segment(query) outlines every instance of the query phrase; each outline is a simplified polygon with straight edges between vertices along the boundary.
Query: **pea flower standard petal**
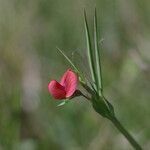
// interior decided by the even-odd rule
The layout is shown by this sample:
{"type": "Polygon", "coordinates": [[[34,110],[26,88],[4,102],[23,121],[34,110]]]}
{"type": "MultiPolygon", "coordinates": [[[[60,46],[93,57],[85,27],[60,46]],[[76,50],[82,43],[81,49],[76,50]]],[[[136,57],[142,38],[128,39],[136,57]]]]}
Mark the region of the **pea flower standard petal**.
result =
{"type": "Polygon", "coordinates": [[[68,69],[64,74],[62,77],[60,82],[55,81],[57,80],[52,80],[48,85],[48,90],[51,95],[56,99],[60,100],[65,99],[69,99],[73,97],[80,92],[77,90],[78,80],[78,75],[75,73],[70,69],[68,69]]]}

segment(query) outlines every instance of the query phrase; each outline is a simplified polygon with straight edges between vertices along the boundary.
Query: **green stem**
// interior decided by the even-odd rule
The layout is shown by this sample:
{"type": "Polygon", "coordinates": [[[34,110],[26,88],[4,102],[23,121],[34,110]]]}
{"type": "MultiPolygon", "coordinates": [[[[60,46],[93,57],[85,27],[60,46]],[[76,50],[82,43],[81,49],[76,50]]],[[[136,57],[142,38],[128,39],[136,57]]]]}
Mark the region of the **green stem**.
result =
{"type": "Polygon", "coordinates": [[[127,139],[130,143],[135,149],[136,150],[142,150],[142,148],[135,140],[123,126],[118,120],[117,118],[113,116],[114,117],[109,118],[116,127],[127,139]]]}

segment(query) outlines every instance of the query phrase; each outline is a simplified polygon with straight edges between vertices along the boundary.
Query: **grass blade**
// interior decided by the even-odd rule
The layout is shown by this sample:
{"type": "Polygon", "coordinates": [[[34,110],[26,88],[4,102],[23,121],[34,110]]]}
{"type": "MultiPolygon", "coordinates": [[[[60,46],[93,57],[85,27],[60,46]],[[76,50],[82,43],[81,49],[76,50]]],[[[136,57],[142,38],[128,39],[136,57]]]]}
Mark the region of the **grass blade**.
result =
{"type": "MultiPolygon", "coordinates": [[[[87,49],[87,53],[89,64],[91,74],[93,82],[95,82],[97,84],[96,74],[94,61],[93,56],[94,58],[94,54],[92,50],[91,42],[90,37],[89,30],[87,22],[86,13],[84,9],[84,19],[85,29],[86,37],[87,49]]],[[[96,89],[98,88],[97,86],[96,89]]]]}
{"type": "Polygon", "coordinates": [[[97,70],[96,74],[97,72],[98,87],[99,94],[102,95],[103,86],[102,83],[102,78],[101,63],[100,54],[98,42],[98,36],[97,32],[98,34],[97,27],[97,18],[96,9],[95,7],[94,22],[94,41],[95,51],[95,55],[96,59],[95,57],[96,61],[96,72],[97,70]]]}

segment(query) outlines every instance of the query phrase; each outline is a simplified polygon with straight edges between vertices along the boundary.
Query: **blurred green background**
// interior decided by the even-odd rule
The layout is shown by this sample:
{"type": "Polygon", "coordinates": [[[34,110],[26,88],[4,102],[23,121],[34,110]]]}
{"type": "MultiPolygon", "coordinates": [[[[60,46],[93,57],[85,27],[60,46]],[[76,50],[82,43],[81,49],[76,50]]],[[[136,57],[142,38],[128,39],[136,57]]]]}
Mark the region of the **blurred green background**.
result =
{"type": "Polygon", "coordinates": [[[77,98],[67,105],[63,107],[56,107],[58,103],[52,99],[48,92],[47,87],[48,83],[51,79],[55,79],[59,80],[61,76],[70,65],[56,49],[56,46],[60,47],[76,64],[89,77],[89,72],[87,64],[83,17],[83,8],[86,8],[89,23],[92,31],[92,24],[95,5],[97,9],[100,37],[104,39],[101,46],[102,50],[102,64],[104,84],[104,92],[106,96],[114,105],[117,117],[144,148],[148,150],[150,147],[150,70],[149,64],[150,60],[150,1],[146,0],[71,0],[0,0],[0,150],[131,150],[132,148],[125,138],[121,135],[109,121],[101,117],[95,112],[88,102],[81,98],[77,98]]]}

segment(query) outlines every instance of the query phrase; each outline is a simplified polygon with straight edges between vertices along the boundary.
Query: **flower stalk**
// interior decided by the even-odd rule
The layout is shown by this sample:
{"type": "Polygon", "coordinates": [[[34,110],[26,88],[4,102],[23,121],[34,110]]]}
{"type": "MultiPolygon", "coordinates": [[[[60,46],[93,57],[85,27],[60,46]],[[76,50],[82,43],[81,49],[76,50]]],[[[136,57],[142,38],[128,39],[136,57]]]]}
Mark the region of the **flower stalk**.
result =
{"type": "MultiPolygon", "coordinates": [[[[85,29],[87,42],[88,42],[89,40],[89,44],[87,43],[87,54],[88,54],[90,67],[91,68],[91,66],[94,66],[91,70],[91,75],[95,74],[93,82],[96,83],[93,85],[92,86],[92,90],[93,92],[90,91],[92,94],[92,100],[91,100],[93,107],[97,113],[98,113],[102,116],[110,120],[116,127],[126,138],[130,143],[136,150],[142,150],[141,146],[136,142],[136,141],[122,125],[115,116],[114,109],[112,105],[103,95],[102,75],[101,66],[101,62],[98,40],[98,36],[97,31],[98,33],[97,26],[97,17],[96,10],[95,8],[94,21],[94,46],[93,50],[92,48],[90,49],[92,53],[91,52],[89,56],[89,47],[88,45],[91,45],[90,36],[89,32],[88,23],[87,24],[86,14],[84,10],[85,29]],[[90,57],[94,57],[95,55],[95,59],[90,57]],[[95,62],[94,62],[90,60],[95,60],[95,62]],[[95,87],[96,84],[96,88],[95,87]]],[[[89,88],[86,88],[88,87],[84,85],[85,89],[89,90],[89,88]]]]}
{"type": "MultiPolygon", "coordinates": [[[[93,106],[93,107],[97,113],[98,113],[102,116],[110,120],[114,125],[126,138],[129,142],[135,149],[136,150],[142,150],[142,148],[132,136],[124,127],[116,117],[114,111],[113,107],[107,100],[104,96],[102,97],[98,97],[101,99],[94,99],[94,95],[93,97],[90,101],[92,102],[93,106]]],[[[97,95],[96,98],[98,98],[97,95]]],[[[88,89],[89,91],[89,86],[88,89]]]]}
{"type": "Polygon", "coordinates": [[[142,150],[142,148],[137,142],[131,135],[123,126],[115,116],[112,117],[108,119],[110,119],[110,120],[115,126],[126,138],[130,143],[136,150],[142,150]]]}
{"type": "Polygon", "coordinates": [[[84,12],[84,20],[86,37],[87,51],[87,55],[89,63],[90,71],[92,79],[92,81],[90,82],[86,80],[85,81],[85,77],[69,58],[70,57],[67,57],[63,51],[58,48],[57,48],[61,54],[62,54],[72,67],[75,70],[69,69],[67,70],[62,77],[59,83],[55,80],[53,80],[48,84],[48,89],[50,93],[55,99],[60,100],[64,100],[58,105],[61,106],[67,103],[72,99],[78,96],[82,96],[91,102],[92,106],[93,106],[94,110],[102,116],[110,120],[114,125],[126,138],[135,149],[136,150],[142,150],[142,148],[131,135],[123,126],[116,117],[115,115],[114,108],[110,102],[104,97],[103,92],[102,78],[101,61],[99,47],[98,40],[97,19],[96,10],[95,8],[94,21],[94,44],[92,44],[87,20],[85,9],[84,12]],[[80,82],[81,86],[85,89],[88,94],[88,96],[83,93],[78,89],[77,90],[78,81],[80,82]],[[94,48],[91,46],[94,45],[94,48]]]}

